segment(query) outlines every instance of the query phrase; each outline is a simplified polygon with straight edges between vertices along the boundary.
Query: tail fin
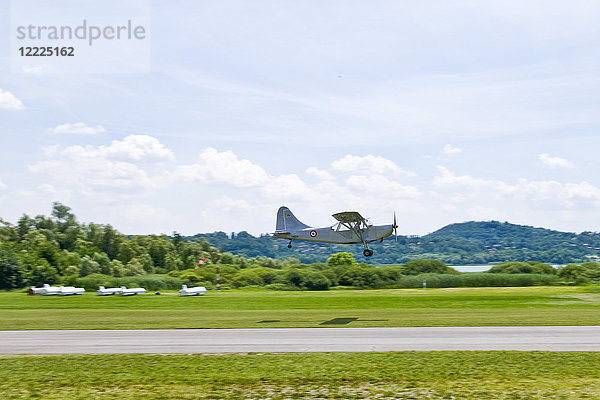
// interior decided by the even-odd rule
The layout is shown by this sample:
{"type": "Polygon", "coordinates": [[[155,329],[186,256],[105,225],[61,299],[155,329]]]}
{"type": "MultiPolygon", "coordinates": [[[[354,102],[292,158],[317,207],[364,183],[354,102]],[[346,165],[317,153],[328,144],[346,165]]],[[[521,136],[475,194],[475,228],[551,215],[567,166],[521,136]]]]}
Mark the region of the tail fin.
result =
{"type": "Polygon", "coordinates": [[[299,221],[290,210],[289,208],[283,206],[279,208],[277,215],[276,232],[289,232],[292,230],[298,230],[302,229],[309,228],[309,226],[299,221]]]}

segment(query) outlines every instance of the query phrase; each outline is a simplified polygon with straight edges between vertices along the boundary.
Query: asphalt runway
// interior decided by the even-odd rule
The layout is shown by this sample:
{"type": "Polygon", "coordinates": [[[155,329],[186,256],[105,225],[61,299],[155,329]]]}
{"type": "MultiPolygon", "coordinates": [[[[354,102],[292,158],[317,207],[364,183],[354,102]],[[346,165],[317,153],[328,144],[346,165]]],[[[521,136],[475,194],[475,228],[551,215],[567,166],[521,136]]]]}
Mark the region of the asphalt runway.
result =
{"type": "Polygon", "coordinates": [[[600,351],[600,326],[520,326],[516,327],[412,327],[390,328],[325,328],[235,329],[119,330],[50,330],[28,331],[0,331],[0,354],[62,354],[171,353],[196,354],[267,352],[276,353],[339,352],[465,350],[574,351],[600,351]]]}

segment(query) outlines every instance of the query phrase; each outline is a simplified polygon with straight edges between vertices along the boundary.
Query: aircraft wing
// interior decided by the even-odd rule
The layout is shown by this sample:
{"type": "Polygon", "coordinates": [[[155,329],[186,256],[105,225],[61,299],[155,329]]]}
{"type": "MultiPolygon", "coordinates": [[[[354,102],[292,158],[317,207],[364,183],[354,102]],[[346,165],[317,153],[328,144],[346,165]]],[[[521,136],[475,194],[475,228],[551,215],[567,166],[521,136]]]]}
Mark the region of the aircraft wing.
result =
{"type": "Polygon", "coordinates": [[[360,222],[364,220],[364,219],[358,212],[354,211],[345,211],[347,212],[343,212],[337,213],[332,215],[335,219],[343,223],[347,223],[360,222]]]}

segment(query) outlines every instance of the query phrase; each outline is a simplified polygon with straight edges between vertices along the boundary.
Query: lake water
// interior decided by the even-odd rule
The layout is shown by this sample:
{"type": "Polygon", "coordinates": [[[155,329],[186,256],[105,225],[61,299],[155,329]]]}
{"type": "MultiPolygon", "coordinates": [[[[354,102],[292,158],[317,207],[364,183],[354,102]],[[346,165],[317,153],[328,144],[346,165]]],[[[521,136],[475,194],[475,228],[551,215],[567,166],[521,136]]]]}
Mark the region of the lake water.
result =
{"type": "Polygon", "coordinates": [[[491,265],[470,265],[466,266],[449,266],[452,268],[460,272],[483,272],[488,270],[493,266],[491,265]]]}

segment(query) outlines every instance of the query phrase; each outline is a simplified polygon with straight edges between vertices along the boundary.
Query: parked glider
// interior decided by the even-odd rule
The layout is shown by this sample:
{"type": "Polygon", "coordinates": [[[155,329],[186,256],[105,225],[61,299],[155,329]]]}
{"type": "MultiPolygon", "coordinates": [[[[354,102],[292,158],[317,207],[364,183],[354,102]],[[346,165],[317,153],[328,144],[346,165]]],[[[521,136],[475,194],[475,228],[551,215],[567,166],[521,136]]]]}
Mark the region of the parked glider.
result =
{"type": "Polygon", "coordinates": [[[112,288],[106,288],[103,286],[99,286],[99,289],[97,290],[97,294],[103,296],[108,295],[112,295],[121,294],[123,289],[114,287],[112,288]]]}
{"type": "Polygon", "coordinates": [[[129,289],[124,286],[121,286],[121,295],[126,296],[128,296],[140,294],[145,294],[146,292],[147,291],[143,288],[129,288],[129,289]]]}
{"type": "Polygon", "coordinates": [[[206,288],[200,286],[188,288],[187,285],[182,285],[181,291],[180,289],[179,291],[179,295],[184,296],[193,296],[202,295],[206,294],[206,288]]]}
{"type": "Polygon", "coordinates": [[[373,255],[373,251],[368,247],[368,243],[376,241],[381,241],[395,233],[397,238],[397,227],[395,212],[393,224],[389,225],[373,225],[356,211],[347,211],[333,214],[333,216],[338,222],[329,227],[323,227],[319,228],[311,227],[299,221],[290,210],[288,207],[283,206],[279,208],[277,215],[276,230],[274,234],[274,238],[290,240],[287,247],[291,249],[293,240],[341,244],[363,244],[364,248],[363,254],[368,257],[373,255]]]}

